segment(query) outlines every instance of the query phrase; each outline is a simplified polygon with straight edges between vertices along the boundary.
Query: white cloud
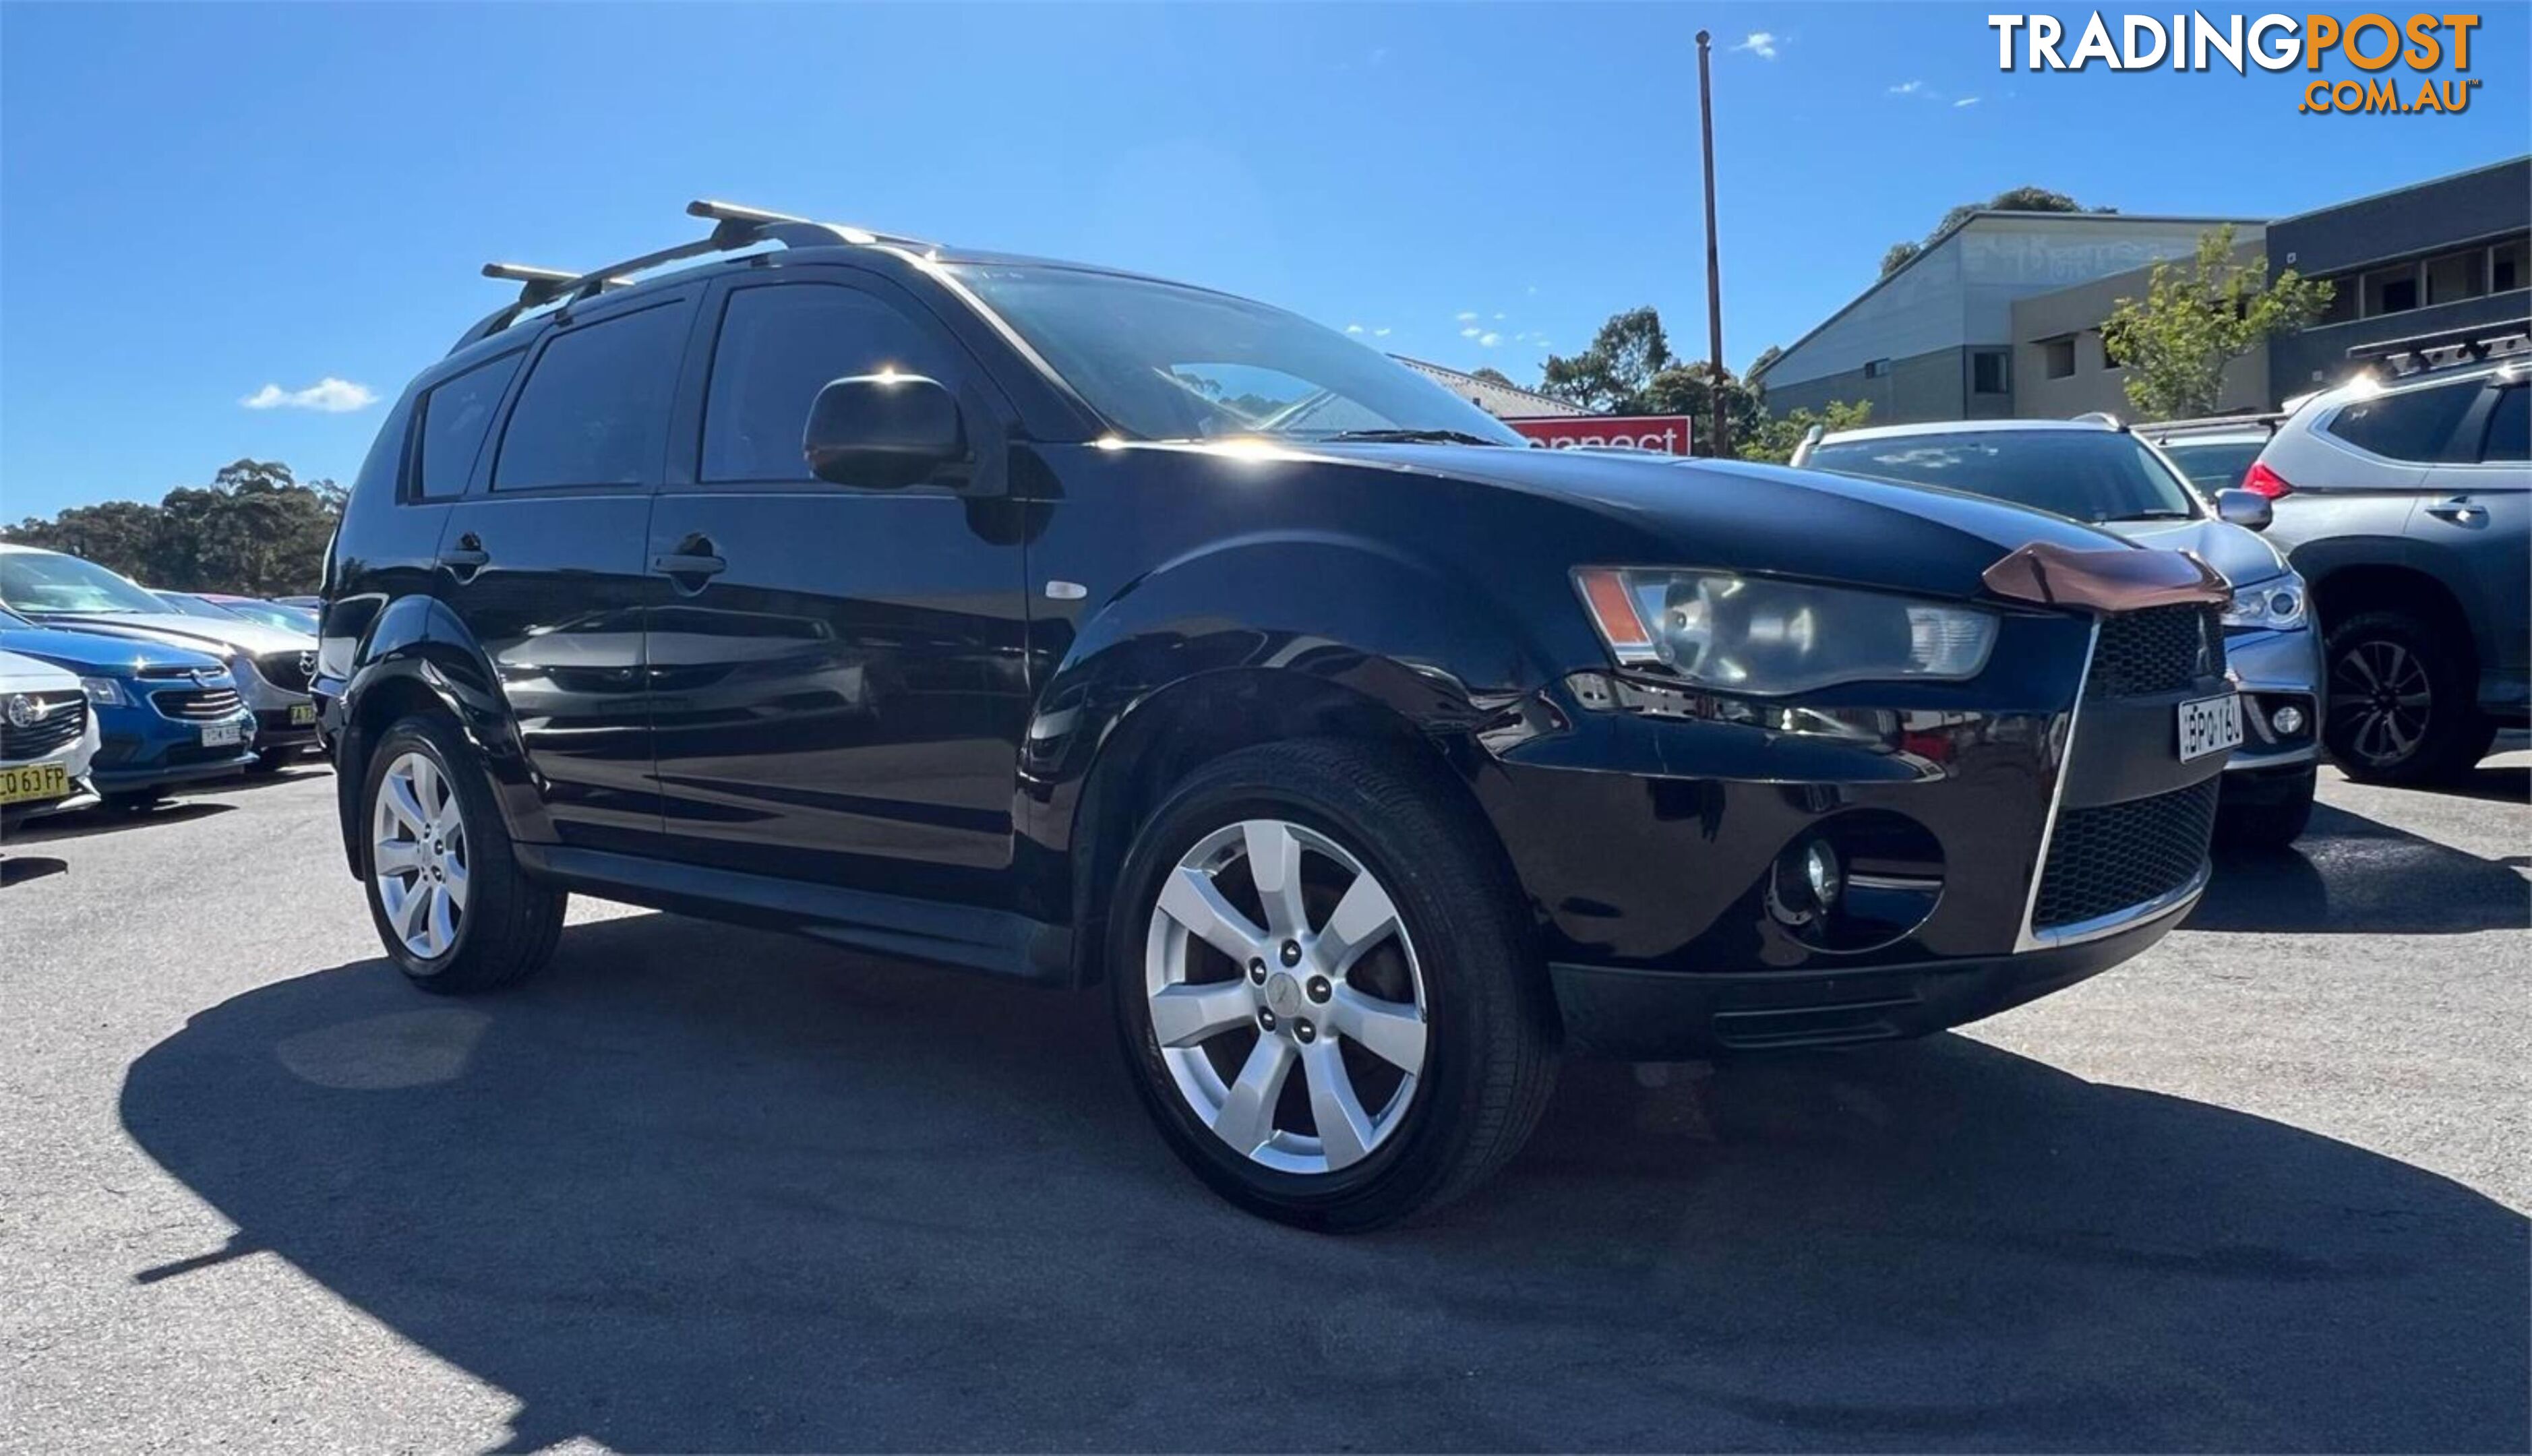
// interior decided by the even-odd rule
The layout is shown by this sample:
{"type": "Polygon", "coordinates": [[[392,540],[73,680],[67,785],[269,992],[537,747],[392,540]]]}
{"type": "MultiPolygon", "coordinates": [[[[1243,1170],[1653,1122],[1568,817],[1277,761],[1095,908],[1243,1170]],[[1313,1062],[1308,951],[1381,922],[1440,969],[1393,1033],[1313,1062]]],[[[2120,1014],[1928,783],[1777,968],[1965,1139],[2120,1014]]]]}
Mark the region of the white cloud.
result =
{"type": "Polygon", "coordinates": [[[1502,334],[1492,331],[1488,331],[1481,334],[1477,340],[1481,347],[1494,348],[1502,342],[1502,334]]]}
{"type": "Polygon", "coordinates": [[[1501,321],[1505,320],[1506,316],[1502,312],[1498,312],[1492,315],[1493,321],[1501,321]]]}
{"type": "Polygon", "coordinates": [[[285,390],[275,383],[268,382],[256,392],[238,401],[248,409],[264,410],[279,408],[305,409],[330,413],[356,412],[376,402],[377,395],[366,385],[327,376],[315,384],[299,390],[285,390]]]}
{"type": "Polygon", "coordinates": [[[1887,87],[1887,93],[1902,96],[1909,96],[1924,93],[1925,84],[1919,79],[1887,87]]]}
{"type": "Polygon", "coordinates": [[[1728,48],[1732,51],[1753,53],[1762,59],[1771,61],[1777,58],[1779,37],[1768,31],[1750,32],[1744,41],[1728,48]]]}
{"type": "Polygon", "coordinates": [[[1960,98],[1952,102],[1952,106],[1956,109],[1977,105],[1981,98],[1974,95],[1960,98]]]}
{"type": "Polygon", "coordinates": [[[1536,285],[1526,285],[1525,294],[1531,296],[1535,296],[1537,292],[1536,285]]]}
{"type": "Polygon", "coordinates": [[[1372,330],[1374,337],[1387,337],[1392,331],[1391,327],[1384,326],[1372,330]]]}
{"type": "Polygon", "coordinates": [[[1365,331],[1364,326],[1359,323],[1349,323],[1346,327],[1345,332],[1351,335],[1358,335],[1365,331]]]}
{"type": "Polygon", "coordinates": [[[1484,331],[1474,325],[1465,327],[1460,330],[1461,336],[1465,338],[1476,338],[1484,331]]]}
{"type": "Polygon", "coordinates": [[[1472,322],[1480,317],[1476,311],[1463,311],[1456,316],[1457,321],[1464,323],[1472,322]]]}

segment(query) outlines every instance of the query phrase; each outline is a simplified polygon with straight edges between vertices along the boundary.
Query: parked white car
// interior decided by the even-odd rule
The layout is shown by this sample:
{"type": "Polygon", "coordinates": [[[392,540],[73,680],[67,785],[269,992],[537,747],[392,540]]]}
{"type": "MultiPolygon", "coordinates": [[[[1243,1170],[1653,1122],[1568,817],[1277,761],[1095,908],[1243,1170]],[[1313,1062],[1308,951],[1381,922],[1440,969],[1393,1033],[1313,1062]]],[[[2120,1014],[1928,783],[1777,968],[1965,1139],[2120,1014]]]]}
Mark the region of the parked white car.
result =
{"type": "Polygon", "coordinates": [[[49,664],[12,653],[0,652],[0,825],[92,803],[96,800],[87,779],[90,762],[99,745],[99,732],[79,676],[49,664]]]}

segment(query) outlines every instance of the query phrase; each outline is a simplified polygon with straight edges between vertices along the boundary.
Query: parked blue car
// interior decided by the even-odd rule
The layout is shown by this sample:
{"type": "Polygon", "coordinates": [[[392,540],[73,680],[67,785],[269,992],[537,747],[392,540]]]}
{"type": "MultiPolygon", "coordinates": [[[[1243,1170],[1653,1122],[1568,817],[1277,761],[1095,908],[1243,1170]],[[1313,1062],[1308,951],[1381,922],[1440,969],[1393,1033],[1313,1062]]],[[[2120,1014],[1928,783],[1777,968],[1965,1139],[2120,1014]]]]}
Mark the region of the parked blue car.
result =
{"type": "Polygon", "coordinates": [[[254,757],[258,728],[224,661],[207,654],[144,640],[42,627],[0,609],[0,649],[52,664],[78,675],[88,696],[102,741],[90,765],[90,782],[108,803],[144,804],[170,785],[242,773],[254,757]]]}

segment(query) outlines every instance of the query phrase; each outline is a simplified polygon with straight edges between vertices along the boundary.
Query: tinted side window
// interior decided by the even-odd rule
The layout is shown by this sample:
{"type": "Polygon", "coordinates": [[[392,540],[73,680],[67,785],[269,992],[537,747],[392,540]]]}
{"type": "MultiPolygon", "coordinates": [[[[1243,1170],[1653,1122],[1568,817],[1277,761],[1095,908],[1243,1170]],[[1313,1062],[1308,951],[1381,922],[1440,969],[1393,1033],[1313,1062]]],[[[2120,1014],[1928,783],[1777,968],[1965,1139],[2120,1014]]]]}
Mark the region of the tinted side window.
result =
{"type": "Polygon", "coordinates": [[[891,370],[925,374],[954,388],[943,350],[911,320],[884,301],[856,290],[827,284],[789,284],[737,289],[728,294],[708,388],[700,478],[707,482],[812,480],[800,446],[808,413],[820,389],[832,379],[891,370]]]}
{"type": "Polygon", "coordinates": [[[2503,389],[2490,415],[2488,431],[2481,459],[2492,462],[2524,462],[2532,459],[2532,385],[2516,384],[2503,389]]]}
{"type": "Polygon", "coordinates": [[[2423,463],[2441,460],[2457,425],[2481,392],[2481,380],[2472,380],[2384,395],[2342,407],[2327,428],[2329,432],[2356,446],[2386,458],[2423,463]]]}
{"type": "Polygon", "coordinates": [[[575,327],[553,338],[535,363],[504,430],[491,483],[496,491],[556,486],[642,485],[659,472],[689,314],[672,303],[575,327]]]}
{"type": "Polygon", "coordinates": [[[520,353],[512,352],[444,380],[425,393],[422,403],[417,488],[420,498],[436,499],[458,495],[464,492],[496,408],[520,361],[520,353]]]}

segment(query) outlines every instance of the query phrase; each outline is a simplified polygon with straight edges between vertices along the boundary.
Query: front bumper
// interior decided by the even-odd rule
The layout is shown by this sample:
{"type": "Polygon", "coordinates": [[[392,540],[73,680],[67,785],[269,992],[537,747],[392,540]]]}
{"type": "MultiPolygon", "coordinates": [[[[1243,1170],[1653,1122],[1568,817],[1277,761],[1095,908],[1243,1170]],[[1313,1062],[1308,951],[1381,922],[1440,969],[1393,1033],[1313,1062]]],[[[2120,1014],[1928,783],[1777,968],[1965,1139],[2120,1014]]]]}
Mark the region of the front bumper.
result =
{"type": "Polygon", "coordinates": [[[2071,985],[2144,952],[2181,920],[2205,887],[2204,871],[2182,897],[2108,933],[2071,945],[2002,956],[1938,960],[1876,967],[1691,974],[1560,962],[1548,967],[1570,1051],[1582,1056],[1631,1060],[1653,1060],[1842,1045],[1918,1036],[1976,1020],[2071,985]]]}
{"type": "Polygon", "coordinates": [[[2244,741],[2227,764],[2228,775],[2254,774],[2317,762],[2319,754],[2317,731],[2323,710],[2324,662],[2320,633],[2307,627],[2284,631],[2259,630],[2227,634],[2225,648],[2228,665],[2244,697],[2244,741]],[[2300,729],[2284,733],[2274,727],[2277,710],[2290,706],[2302,713],[2300,729]]]}
{"type": "Polygon", "coordinates": [[[63,796],[40,800],[22,800],[0,806],[0,825],[14,825],[26,820],[86,807],[97,802],[97,795],[89,781],[90,765],[101,741],[95,712],[89,712],[80,737],[48,752],[8,762],[8,767],[36,767],[55,764],[63,766],[68,792],[63,796]]]}
{"type": "MultiPolygon", "coordinates": [[[[126,792],[227,776],[241,771],[261,744],[259,727],[250,713],[241,712],[233,716],[241,730],[239,744],[204,747],[201,741],[204,721],[168,716],[147,702],[97,711],[102,739],[89,771],[92,783],[102,792],[126,792]]],[[[135,695],[147,697],[145,688],[135,695]]]]}
{"type": "Polygon", "coordinates": [[[247,707],[253,711],[257,728],[257,748],[260,751],[295,749],[317,741],[316,710],[311,694],[274,683],[256,668],[254,659],[240,655],[233,666],[238,689],[247,707]]]}

